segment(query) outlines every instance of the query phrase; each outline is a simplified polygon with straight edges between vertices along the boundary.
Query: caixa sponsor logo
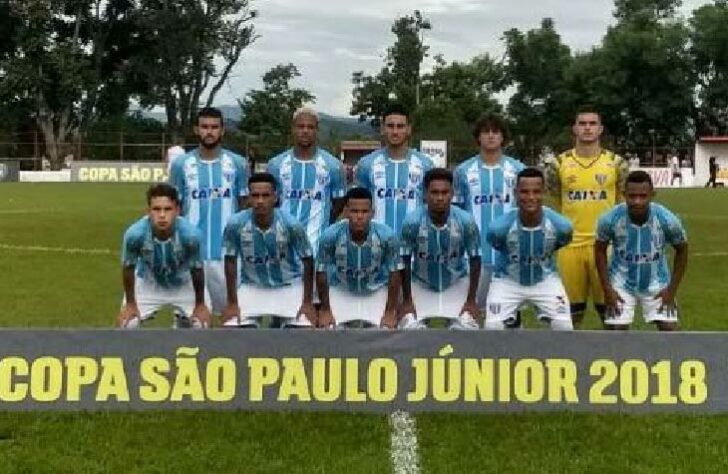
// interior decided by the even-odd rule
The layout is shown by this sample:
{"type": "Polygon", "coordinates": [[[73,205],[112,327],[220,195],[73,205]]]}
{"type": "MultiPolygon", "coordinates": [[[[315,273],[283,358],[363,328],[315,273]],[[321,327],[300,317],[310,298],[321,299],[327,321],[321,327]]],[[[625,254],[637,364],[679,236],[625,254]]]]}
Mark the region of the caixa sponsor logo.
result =
{"type": "Polygon", "coordinates": [[[323,195],[321,191],[316,191],[304,189],[291,189],[286,195],[287,200],[309,200],[320,201],[323,199],[323,195]]]}
{"type": "Polygon", "coordinates": [[[285,259],[287,254],[281,252],[279,255],[274,255],[256,256],[250,255],[251,256],[246,256],[242,259],[248,264],[255,265],[259,265],[276,264],[285,259]]]}
{"type": "Polygon", "coordinates": [[[404,200],[409,199],[413,200],[416,199],[415,190],[406,188],[377,188],[376,193],[377,198],[382,199],[399,199],[404,200]]]}
{"type": "Polygon", "coordinates": [[[426,252],[417,252],[417,258],[420,260],[435,263],[442,264],[446,264],[453,260],[459,260],[460,256],[458,252],[454,252],[442,254],[433,254],[426,252]]]}
{"type": "Polygon", "coordinates": [[[378,267],[372,268],[361,268],[342,266],[336,266],[337,273],[346,275],[347,278],[351,278],[358,279],[367,277],[371,274],[375,274],[378,270],[378,267]]]}
{"type": "Polygon", "coordinates": [[[507,194],[503,195],[503,194],[497,193],[493,194],[474,195],[473,200],[474,205],[493,204],[493,203],[500,204],[509,204],[511,201],[511,195],[507,194]]]}
{"type": "Polygon", "coordinates": [[[608,199],[607,192],[604,190],[575,190],[568,192],[568,199],[571,201],[602,201],[608,199]]]}
{"type": "Polygon", "coordinates": [[[210,199],[229,198],[232,196],[232,192],[231,188],[227,187],[213,187],[209,188],[203,188],[193,189],[191,192],[191,199],[210,199]]]}
{"type": "Polygon", "coordinates": [[[641,264],[642,263],[651,263],[660,260],[661,256],[661,252],[647,253],[631,253],[621,250],[618,252],[621,259],[629,263],[641,264]]]}

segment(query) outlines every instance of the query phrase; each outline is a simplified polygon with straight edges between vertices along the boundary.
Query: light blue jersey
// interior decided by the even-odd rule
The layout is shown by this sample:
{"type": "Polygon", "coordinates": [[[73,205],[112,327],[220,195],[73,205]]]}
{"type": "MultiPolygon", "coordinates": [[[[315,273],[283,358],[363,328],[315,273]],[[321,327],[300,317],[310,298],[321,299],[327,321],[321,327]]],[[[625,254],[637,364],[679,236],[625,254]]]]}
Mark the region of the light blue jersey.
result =
{"type": "Polygon", "coordinates": [[[186,220],[179,217],[175,221],[173,235],[168,239],[162,242],[153,236],[151,220],[145,216],[129,227],[124,234],[122,250],[122,265],[126,267],[135,266],[137,277],[156,282],[161,287],[170,289],[185,286],[191,278],[190,270],[202,268],[202,261],[200,251],[200,239],[198,230],[186,220]]]}
{"type": "Polygon", "coordinates": [[[483,265],[495,265],[497,253],[487,241],[487,233],[493,221],[517,206],[515,192],[517,174],[526,167],[523,163],[509,156],[502,156],[498,163],[492,166],[486,165],[480,155],[476,155],[457,166],[454,172],[454,193],[453,202],[469,212],[474,218],[480,232],[483,265]]]}
{"type": "Polygon", "coordinates": [[[247,160],[238,155],[223,149],[215,160],[202,160],[197,149],[175,159],[170,168],[169,182],[176,187],[180,195],[182,214],[199,229],[202,237],[202,255],[204,260],[221,260],[223,255],[222,244],[223,231],[228,221],[238,210],[238,197],[248,196],[248,186],[249,172],[247,160]]]}
{"type": "Polygon", "coordinates": [[[481,257],[480,239],[477,225],[470,214],[455,206],[450,206],[449,216],[444,226],[438,227],[433,224],[427,208],[423,207],[406,217],[402,232],[402,256],[412,256],[412,276],[432,290],[443,291],[468,273],[469,266],[466,258],[481,257]]]}
{"type": "Polygon", "coordinates": [[[283,286],[302,275],[302,259],[313,256],[311,248],[302,225],[286,212],[279,209],[274,210],[273,222],[267,230],[263,231],[255,224],[252,209],[247,209],[233,216],[225,229],[224,240],[225,256],[239,257],[241,262],[239,268],[240,284],[251,284],[271,288],[283,286]]]}
{"type": "Polygon", "coordinates": [[[531,286],[543,281],[547,276],[557,273],[554,253],[560,248],[568,244],[572,240],[573,227],[568,219],[549,208],[544,206],[542,221],[537,227],[524,227],[521,222],[518,209],[512,210],[492,222],[487,234],[489,244],[498,251],[496,259],[495,277],[507,277],[525,286],[531,286]]]}
{"type": "Polygon", "coordinates": [[[386,148],[382,148],[362,157],[356,167],[355,178],[357,185],[366,188],[373,194],[375,215],[374,219],[387,225],[394,230],[396,235],[400,236],[403,223],[407,215],[423,206],[423,179],[426,172],[434,167],[433,163],[430,157],[415,150],[409,150],[406,158],[401,160],[395,160],[389,157],[386,148]]]}
{"type": "Polygon", "coordinates": [[[310,243],[315,252],[318,248],[318,242],[321,234],[329,225],[332,206],[332,199],[339,199],[344,197],[346,190],[346,184],[345,171],[342,162],[324,150],[319,148],[311,160],[301,160],[295,157],[293,148],[271,159],[267,166],[267,171],[276,178],[277,190],[281,208],[293,216],[304,226],[310,243]]]}
{"type": "Polygon", "coordinates": [[[680,220],[671,212],[660,204],[651,202],[647,221],[642,225],[633,224],[630,220],[626,204],[621,203],[599,217],[597,228],[597,241],[612,243],[613,251],[609,269],[609,278],[613,285],[621,287],[630,292],[647,293],[656,293],[665,288],[670,280],[670,271],[665,256],[665,244],[676,246],[687,241],[687,234],[680,220]]]}
{"type": "Polygon", "coordinates": [[[341,220],[327,228],[321,238],[316,268],[316,272],[326,272],[329,286],[341,286],[355,294],[369,294],[388,284],[391,273],[403,268],[399,254],[399,243],[394,233],[388,226],[374,221],[370,222],[367,238],[361,245],[352,241],[350,233],[348,220],[341,220]]]}

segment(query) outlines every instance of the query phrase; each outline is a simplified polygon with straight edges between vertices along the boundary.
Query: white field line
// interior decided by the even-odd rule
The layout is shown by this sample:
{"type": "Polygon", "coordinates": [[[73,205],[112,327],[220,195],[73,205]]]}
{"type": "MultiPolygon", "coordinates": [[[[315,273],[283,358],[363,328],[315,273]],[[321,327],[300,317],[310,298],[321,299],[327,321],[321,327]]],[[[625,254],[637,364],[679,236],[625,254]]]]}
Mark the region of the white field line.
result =
{"type": "Polygon", "coordinates": [[[394,474],[420,474],[420,467],[419,452],[415,421],[413,417],[406,412],[402,411],[396,411],[390,415],[391,437],[391,457],[394,474]]]}
{"type": "Polygon", "coordinates": [[[54,253],[75,254],[100,255],[114,255],[116,252],[110,249],[86,248],[51,247],[31,245],[30,246],[22,245],[17,245],[0,243],[0,250],[20,251],[54,253]]]}

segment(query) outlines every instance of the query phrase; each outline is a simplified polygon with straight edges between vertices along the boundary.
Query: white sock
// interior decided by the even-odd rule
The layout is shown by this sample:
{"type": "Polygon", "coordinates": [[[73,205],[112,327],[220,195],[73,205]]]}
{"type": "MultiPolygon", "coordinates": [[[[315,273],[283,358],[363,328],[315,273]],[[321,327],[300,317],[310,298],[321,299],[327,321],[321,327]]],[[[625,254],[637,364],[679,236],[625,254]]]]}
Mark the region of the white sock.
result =
{"type": "Polygon", "coordinates": [[[573,331],[573,325],[571,319],[566,320],[558,319],[554,319],[550,320],[550,330],[559,331],[573,331]]]}

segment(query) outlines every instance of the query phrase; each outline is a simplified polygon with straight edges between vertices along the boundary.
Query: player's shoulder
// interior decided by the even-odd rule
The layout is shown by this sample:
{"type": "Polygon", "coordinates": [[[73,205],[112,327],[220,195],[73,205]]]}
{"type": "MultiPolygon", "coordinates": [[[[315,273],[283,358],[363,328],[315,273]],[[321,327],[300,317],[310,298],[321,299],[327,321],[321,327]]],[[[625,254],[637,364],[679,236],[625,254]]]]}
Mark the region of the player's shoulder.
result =
{"type": "Polygon", "coordinates": [[[620,203],[603,212],[599,218],[603,223],[610,224],[615,224],[618,220],[623,219],[627,219],[628,215],[626,203],[620,203]]]}
{"type": "Polygon", "coordinates": [[[470,169],[477,168],[480,164],[480,155],[474,155],[460,163],[455,167],[454,172],[456,174],[463,173],[467,173],[470,169]]]}
{"type": "Polygon", "coordinates": [[[342,233],[348,232],[348,227],[349,223],[348,219],[341,219],[326,227],[323,231],[320,238],[322,240],[334,240],[338,238],[342,233]]]}
{"type": "Polygon", "coordinates": [[[356,166],[370,166],[377,160],[382,160],[386,158],[385,149],[383,148],[379,148],[361,157],[356,166]]]}
{"type": "Polygon", "coordinates": [[[375,234],[381,241],[390,240],[395,238],[395,234],[393,229],[387,225],[381,222],[377,221],[370,221],[370,233],[375,234]]]}
{"type": "Polygon", "coordinates": [[[195,240],[199,240],[199,232],[196,226],[195,226],[188,220],[182,216],[178,216],[175,221],[175,227],[180,237],[184,241],[195,240]]]}
{"type": "Polygon", "coordinates": [[[223,155],[224,155],[230,158],[234,162],[239,164],[243,163],[247,163],[247,158],[235,152],[228,149],[222,149],[221,151],[223,155]]]}
{"type": "Polygon", "coordinates": [[[489,229],[496,233],[504,232],[511,228],[518,218],[518,209],[511,209],[506,212],[492,221],[489,229]]]}
{"type": "Polygon", "coordinates": [[[142,240],[146,237],[150,230],[151,226],[150,220],[147,216],[143,216],[128,227],[125,232],[124,237],[127,241],[134,240],[142,240]]]}
{"type": "Polygon", "coordinates": [[[460,222],[465,224],[475,223],[474,218],[471,213],[455,205],[450,205],[450,215],[460,222]]]}
{"type": "Polygon", "coordinates": [[[564,227],[568,226],[570,229],[572,226],[571,221],[567,217],[553,209],[547,206],[543,206],[543,210],[545,218],[557,225],[564,227]]]}
{"type": "Polygon", "coordinates": [[[252,209],[248,208],[240,211],[232,215],[229,219],[227,225],[230,226],[243,226],[252,220],[252,209]]]}
{"type": "Polygon", "coordinates": [[[526,168],[526,165],[518,159],[508,155],[504,155],[502,160],[502,164],[503,168],[512,170],[517,173],[526,168]]]}
{"type": "Polygon", "coordinates": [[[650,212],[654,214],[663,224],[667,224],[671,223],[680,222],[679,218],[676,214],[666,207],[660,203],[652,202],[650,205],[650,212]]]}
{"type": "Polygon", "coordinates": [[[283,162],[291,159],[292,155],[292,150],[290,148],[276,155],[269,159],[267,166],[270,170],[271,167],[280,167],[283,162]]]}
{"type": "Polygon", "coordinates": [[[434,161],[431,156],[423,152],[419,151],[413,148],[410,152],[410,160],[418,162],[423,166],[431,168],[434,167],[434,161]]]}
{"type": "Polygon", "coordinates": [[[302,224],[291,214],[287,211],[283,209],[279,208],[274,208],[274,220],[280,223],[284,226],[289,229],[294,229],[303,228],[302,224]]]}
{"type": "Polygon", "coordinates": [[[407,213],[403,222],[402,226],[419,226],[424,219],[427,212],[427,206],[421,206],[411,212],[407,213]]]}

